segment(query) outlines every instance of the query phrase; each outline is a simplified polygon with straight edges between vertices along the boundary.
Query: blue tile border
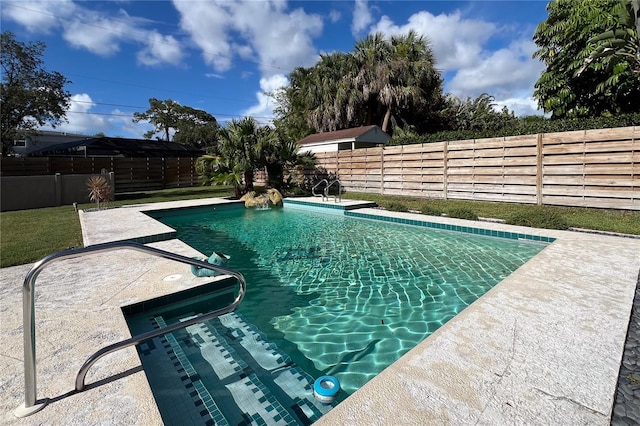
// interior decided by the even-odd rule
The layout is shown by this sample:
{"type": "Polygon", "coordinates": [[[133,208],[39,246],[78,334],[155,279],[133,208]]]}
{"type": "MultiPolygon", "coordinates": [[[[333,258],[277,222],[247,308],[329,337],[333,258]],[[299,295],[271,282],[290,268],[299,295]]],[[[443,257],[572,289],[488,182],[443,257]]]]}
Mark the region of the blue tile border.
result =
{"type": "Polygon", "coordinates": [[[374,215],[351,211],[345,211],[345,216],[361,218],[389,222],[417,226],[434,229],[467,233],[478,235],[509,239],[514,240],[522,240],[535,242],[550,243],[556,240],[552,237],[514,233],[506,231],[491,230],[480,228],[447,224],[426,221],[374,215]]]}

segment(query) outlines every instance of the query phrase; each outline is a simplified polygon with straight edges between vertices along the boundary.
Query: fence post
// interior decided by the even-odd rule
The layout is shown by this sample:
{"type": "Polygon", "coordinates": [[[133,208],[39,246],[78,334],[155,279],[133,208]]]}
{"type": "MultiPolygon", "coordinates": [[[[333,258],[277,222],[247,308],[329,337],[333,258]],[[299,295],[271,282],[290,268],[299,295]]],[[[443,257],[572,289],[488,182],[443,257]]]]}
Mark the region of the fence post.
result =
{"type": "MultiPolygon", "coordinates": [[[[161,173],[162,189],[166,189],[167,185],[166,178],[166,170],[167,166],[165,157],[162,157],[161,160],[161,173]]],[[[180,161],[179,157],[178,160],[179,161],[180,161]]]]}
{"type": "Polygon", "coordinates": [[[62,176],[60,173],[56,173],[54,176],[55,190],[55,200],[56,206],[61,206],[62,204],[62,176]]]}
{"type": "Polygon", "coordinates": [[[110,187],[111,185],[112,193],[114,194],[116,193],[115,180],[115,174],[112,170],[111,172],[108,172],[108,176],[110,187]]]}
{"type": "Polygon", "coordinates": [[[385,159],[384,158],[384,154],[385,146],[383,146],[381,150],[381,163],[380,188],[380,194],[383,195],[384,193],[384,163],[385,159]]]}
{"type": "Polygon", "coordinates": [[[444,141],[443,146],[443,196],[444,200],[448,200],[448,169],[447,165],[448,161],[448,141],[444,141]]]}
{"type": "Polygon", "coordinates": [[[538,133],[537,136],[537,151],[536,158],[537,162],[536,167],[536,199],[537,205],[542,205],[542,196],[543,174],[543,134],[538,133]]]}

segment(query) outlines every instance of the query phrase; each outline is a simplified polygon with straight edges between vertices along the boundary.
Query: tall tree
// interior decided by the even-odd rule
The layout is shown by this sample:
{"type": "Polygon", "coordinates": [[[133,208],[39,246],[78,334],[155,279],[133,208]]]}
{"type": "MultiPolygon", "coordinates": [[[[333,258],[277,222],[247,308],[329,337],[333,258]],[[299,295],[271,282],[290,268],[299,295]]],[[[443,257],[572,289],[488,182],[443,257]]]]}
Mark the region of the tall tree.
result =
{"type": "Polygon", "coordinates": [[[517,120],[514,113],[510,111],[505,107],[500,112],[496,111],[495,97],[484,93],[474,99],[468,97],[465,101],[453,96],[447,97],[447,107],[443,112],[449,116],[451,130],[495,130],[503,128],[510,125],[512,126],[516,124],[517,120]]]}
{"type": "Polygon", "coordinates": [[[149,98],[149,109],[143,113],[134,113],[133,122],[147,121],[154,125],[153,129],[144,134],[145,139],[151,139],[154,135],[159,133],[163,135],[162,140],[171,141],[199,146],[208,146],[214,143],[217,135],[218,125],[215,117],[205,111],[182,105],[170,99],[162,101],[155,98],[149,98]]]}
{"type": "Polygon", "coordinates": [[[337,52],[321,56],[320,60],[313,68],[297,68],[289,75],[290,85],[282,91],[278,113],[282,123],[305,117],[308,126],[317,131],[329,131],[377,123],[386,131],[391,131],[391,122],[424,127],[424,122],[434,109],[442,105],[442,81],[439,73],[435,68],[435,59],[426,39],[413,32],[404,35],[387,38],[380,34],[373,34],[358,42],[353,51],[347,54],[337,52]]]}
{"type": "Polygon", "coordinates": [[[185,106],[179,108],[179,116],[173,141],[178,143],[191,145],[203,148],[207,148],[211,151],[215,151],[216,144],[218,137],[219,125],[215,117],[205,111],[185,106]]]}
{"type": "Polygon", "coordinates": [[[599,91],[603,91],[610,87],[618,85],[618,77],[625,74],[629,69],[640,74],[640,0],[622,0],[612,9],[618,19],[614,27],[589,40],[594,48],[579,72],[583,72],[591,63],[596,68],[605,68],[611,73],[611,77],[606,81],[597,87],[599,91]]]}
{"type": "Polygon", "coordinates": [[[70,93],[64,90],[64,86],[71,82],[58,72],[49,72],[44,69],[42,57],[46,46],[43,42],[38,42],[27,44],[17,41],[13,33],[6,31],[0,34],[1,49],[0,54],[0,63],[2,71],[2,82],[0,86],[0,115],[2,146],[2,156],[8,155],[15,139],[35,132],[38,126],[49,124],[54,128],[65,120],[70,101],[70,93]]]}
{"type": "Polygon", "coordinates": [[[409,107],[423,109],[441,95],[441,78],[435,67],[435,59],[426,39],[413,31],[404,35],[394,36],[388,41],[379,33],[372,35],[357,43],[352,55],[355,59],[358,71],[352,78],[354,87],[361,93],[368,117],[367,122],[381,125],[382,130],[387,132],[392,114],[400,115],[402,108],[409,107]],[[380,124],[379,113],[383,116],[380,124]]]}
{"type": "Polygon", "coordinates": [[[554,118],[563,117],[598,116],[605,114],[626,113],[640,111],[640,75],[632,71],[631,67],[617,68],[618,74],[616,78],[617,84],[607,84],[607,80],[611,77],[611,70],[608,65],[613,58],[603,58],[603,62],[588,64],[585,68],[585,63],[596,47],[592,41],[595,37],[617,25],[618,19],[615,10],[620,0],[579,1],[571,0],[556,0],[547,4],[548,18],[539,24],[533,38],[539,49],[534,53],[534,57],[539,58],[545,63],[546,67],[535,86],[534,96],[545,112],[550,112],[554,118]]]}
{"type": "Polygon", "coordinates": [[[147,132],[143,135],[147,139],[151,139],[155,134],[160,133],[164,135],[163,140],[170,141],[171,137],[170,130],[175,129],[178,124],[178,114],[177,110],[180,105],[176,102],[170,99],[163,101],[153,98],[149,98],[149,109],[143,113],[135,112],[132,120],[135,124],[141,121],[147,121],[154,125],[154,129],[147,132]]]}

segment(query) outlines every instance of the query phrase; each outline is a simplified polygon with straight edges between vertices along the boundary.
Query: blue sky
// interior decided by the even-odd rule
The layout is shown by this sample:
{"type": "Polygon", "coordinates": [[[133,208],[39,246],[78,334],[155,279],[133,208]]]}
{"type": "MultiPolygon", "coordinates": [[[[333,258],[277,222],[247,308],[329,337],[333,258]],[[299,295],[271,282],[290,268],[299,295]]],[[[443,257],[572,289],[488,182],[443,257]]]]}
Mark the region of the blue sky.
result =
{"type": "Polygon", "coordinates": [[[19,41],[44,41],[47,47],[44,58],[46,69],[63,73],[73,83],[66,87],[73,95],[67,122],[57,130],[92,135],[100,131],[107,135],[140,138],[150,127],[148,123],[132,123],[132,113],[146,111],[149,98],[168,99],[211,113],[221,122],[251,114],[264,124],[273,116],[273,100],[263,94],[287,84],[287,74],[297,66],[311,67],[322,53],[352,50],[356,41],[375,31],[389,35],[400,34],[412,29],[429,38],[445,82],[444,91],[464,99],[486,93],[493,95],[500,106],[505,105],[520,115],[541,114],[532,96],[534,84],[543,68],[540,62],[530,57],[536,49],[532,36],[538,23],[546,19],[546,1],[341,1],[288,1],[280,0],[224,1],[194,0],[152,1],[0,0],[2,31],[11,30],[19,41]]]}

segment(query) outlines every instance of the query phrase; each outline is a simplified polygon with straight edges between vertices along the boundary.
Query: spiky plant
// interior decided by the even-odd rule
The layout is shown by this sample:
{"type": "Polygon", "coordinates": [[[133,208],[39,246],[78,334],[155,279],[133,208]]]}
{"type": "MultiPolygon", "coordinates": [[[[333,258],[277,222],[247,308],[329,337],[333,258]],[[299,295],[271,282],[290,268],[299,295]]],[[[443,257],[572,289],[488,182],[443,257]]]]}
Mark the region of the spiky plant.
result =
{"type": "Polygon", "coordinates": [[[88,198],[92,201],[96,202],[97,208],[99,211],[100,207],[100,202],[105,202],[113,200],[113,191],[106,178],[102,176],[91,176],[87,181],[87,188],[89,192],[88,198]]]}

